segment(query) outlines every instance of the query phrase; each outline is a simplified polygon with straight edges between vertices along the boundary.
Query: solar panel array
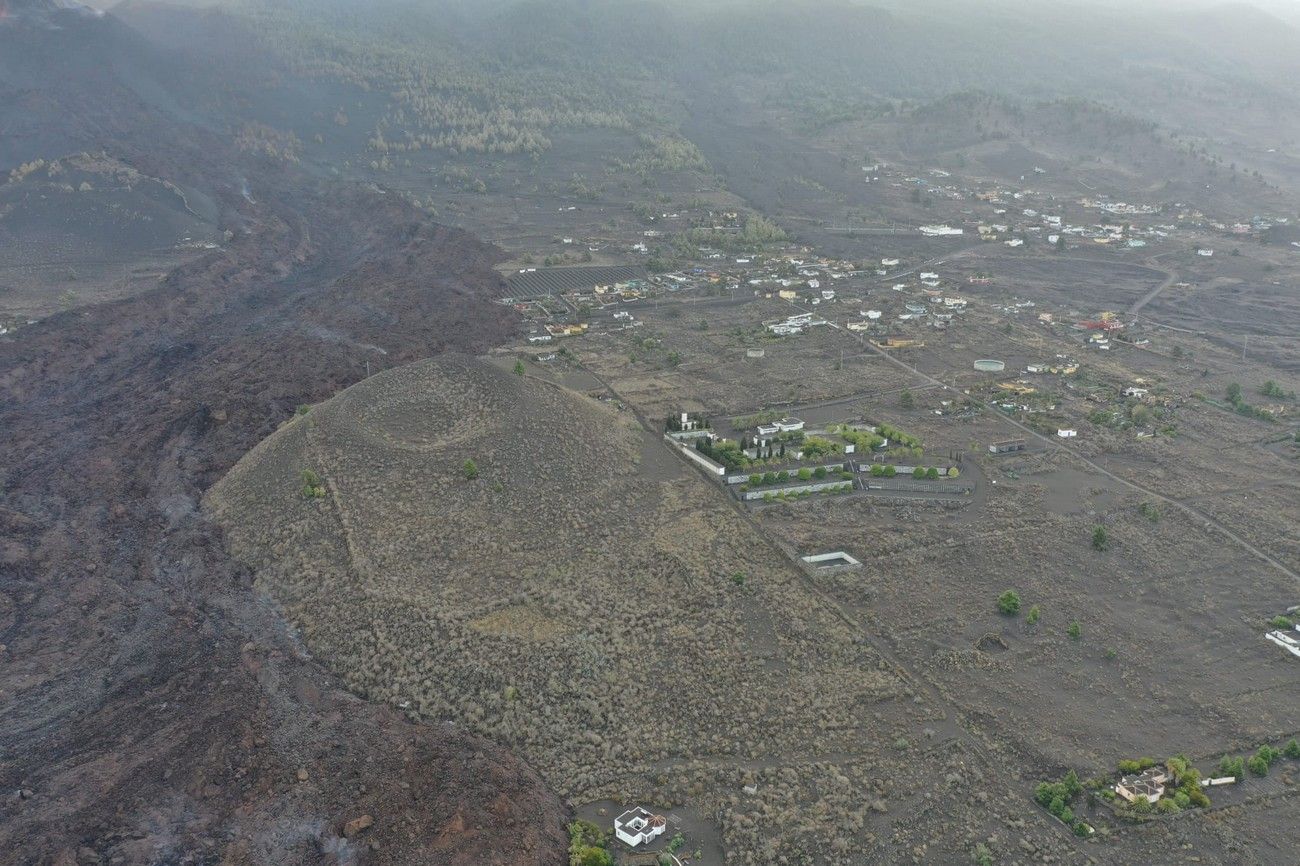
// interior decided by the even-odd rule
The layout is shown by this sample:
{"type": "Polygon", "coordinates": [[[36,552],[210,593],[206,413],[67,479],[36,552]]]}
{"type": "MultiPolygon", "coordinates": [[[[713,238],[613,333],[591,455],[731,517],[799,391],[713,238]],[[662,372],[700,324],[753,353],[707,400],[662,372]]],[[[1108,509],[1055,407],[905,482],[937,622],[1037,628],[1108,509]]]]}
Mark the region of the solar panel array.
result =
{"type": "Polygon", "coordinates": [[[511,299],[515,300],[591,289],[595,286],[645,278],[646,274],[643,268],[632,266],[610,267],[580,267],[542,268],[509,275],[507,279],[511,299]]]}

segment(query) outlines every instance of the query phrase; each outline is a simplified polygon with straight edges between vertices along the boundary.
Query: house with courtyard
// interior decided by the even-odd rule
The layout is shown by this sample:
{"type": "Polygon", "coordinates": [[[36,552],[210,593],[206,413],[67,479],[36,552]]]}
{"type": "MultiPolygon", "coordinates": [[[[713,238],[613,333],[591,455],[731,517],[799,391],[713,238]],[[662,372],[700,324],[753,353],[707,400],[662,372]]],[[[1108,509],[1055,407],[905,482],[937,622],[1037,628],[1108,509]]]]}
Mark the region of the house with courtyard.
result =
{"type": "Polygon", "coordinates": [[[655,815],[640,806],[636,806],[619,815],[614,821],[615,836],[623,842],[634,848],[642,844],[650,842],[665,831],[667,822],[663,816],[655,815]]]}
{"type": "Polygon", "coordinates": [[[1164,793],[1166,784],[1171,781],[1166,769],[1162,767],[1153,767],[1135,776],[1123,776],[1114,788],[1117,795],[1131,803],[1135,802],[1140,798],[1152,804],[1158,802],[1164,793]]]}

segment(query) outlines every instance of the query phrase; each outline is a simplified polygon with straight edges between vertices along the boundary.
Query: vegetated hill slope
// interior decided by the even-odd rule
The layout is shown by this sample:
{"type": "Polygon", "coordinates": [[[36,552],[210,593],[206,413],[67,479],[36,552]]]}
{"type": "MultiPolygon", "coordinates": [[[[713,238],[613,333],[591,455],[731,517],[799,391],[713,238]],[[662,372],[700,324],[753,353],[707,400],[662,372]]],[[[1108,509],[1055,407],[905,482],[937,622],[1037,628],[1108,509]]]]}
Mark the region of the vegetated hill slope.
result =
{"type": "Polygon", "coordinates": [[[76,862],[281,864],[326,862],[496,864],[553,863],[564,855],[564,808],[531,769],[497,746],[453,728],[412,725],[393,711],[359,702],[309,660],[272,610],[250,594],[245,572],[223,553],[219,530],[198,513],[197,502],[210,483],[303,403],[319,400],[375,369],[453,348],[480,352],[512,332],[511,313],[487,300],[500,286],[491,266],[498,253],[464,234],[435,227],[397,199],[340,187],[311,188],[300,178],[270,175],[252,181],[266,205],[237,201],[242,229],[231,245],[173,273],[159,289],[122,302],[60,314],[0,341],[0,692],[0,788],[15,793],[0,800],[0,863],[76,862]],[[372,814],[375,826],[352,840],[340,835],[343,822],[372,814]]]}
{"type": "Polygon", "coordinates": [[[821,851],[840,864],[847,849],[886,859],[900,838],[942,839],[998,819],[956,801],[942,810],[946,826],[902,812],[866,826],[867,803],[920,790],[963,745],[896,767],[887,732],[935,723],[933,711],[896,671],[797,575],[711,487],[620,412],[545,381],[514,374],[487,361],[447,355],[369,378],[286,425],[245,457],[205,499],[237,557],[253,566],[258,586],[278,599],[313,651],[358,691],[501,740],[529,758],[564,795],[584,801],[606,797],[692,809],[718,819],[729,858],[756,864],[801,851],[821,851]],[[762,780],[760,795],[741,802],[736,794],[746,781],[762,780]],[[304,469],[321,494],[304,495],[304,469]]]}
{"type": "Polygon", "coordinates": [[[872,128],[873,136],[902,156],[934,159],[951,168],[1012,182],[1040,167],[1069,177],[1100,193],[1129,198],[1139,195],[1158,201],[1196,201],[1245,211],[1261,199],[1284,201],[1275,189],[1227,164],[1223,164],[1191,142],[1183,142],[1157,124],[1089,101],[1074,99],[1027,102],[975,91],[950,95],[894,117],[888,117],[872,128]]]}

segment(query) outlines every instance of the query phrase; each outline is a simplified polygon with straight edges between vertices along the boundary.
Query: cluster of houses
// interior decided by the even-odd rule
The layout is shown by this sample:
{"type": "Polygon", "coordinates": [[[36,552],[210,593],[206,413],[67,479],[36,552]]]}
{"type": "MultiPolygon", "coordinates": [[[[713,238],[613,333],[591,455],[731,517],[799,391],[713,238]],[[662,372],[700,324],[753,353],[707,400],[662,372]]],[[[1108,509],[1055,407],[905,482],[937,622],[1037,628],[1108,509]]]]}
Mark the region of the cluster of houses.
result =
{"type": "Polygon", "coordinates": [[[816,317],[811,313],[802,313],[789,316],[783,320],[764,323],[767,330],[774,335],[783,337],[801,334],[806,330],[813,327],[827,325],[826,319],[816,317]]]}

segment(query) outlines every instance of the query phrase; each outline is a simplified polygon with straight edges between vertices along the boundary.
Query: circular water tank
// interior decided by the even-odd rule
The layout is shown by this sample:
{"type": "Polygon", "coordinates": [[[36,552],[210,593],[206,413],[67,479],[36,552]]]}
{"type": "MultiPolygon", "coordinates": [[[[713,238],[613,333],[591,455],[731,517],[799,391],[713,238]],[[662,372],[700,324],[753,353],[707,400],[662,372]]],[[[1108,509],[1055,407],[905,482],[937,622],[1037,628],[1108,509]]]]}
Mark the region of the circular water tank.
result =
{"type": "Polygon", "coordinates": [[[975,360],[973,366],[976,371],[985,372],[1001,372],[1005,370],[1005,362],[1000,360],[988,359],[975,360]]]}

